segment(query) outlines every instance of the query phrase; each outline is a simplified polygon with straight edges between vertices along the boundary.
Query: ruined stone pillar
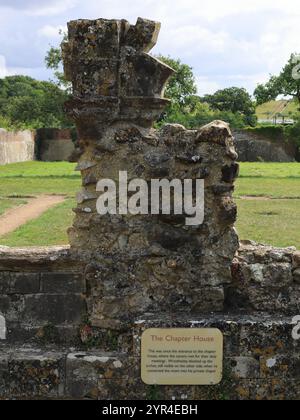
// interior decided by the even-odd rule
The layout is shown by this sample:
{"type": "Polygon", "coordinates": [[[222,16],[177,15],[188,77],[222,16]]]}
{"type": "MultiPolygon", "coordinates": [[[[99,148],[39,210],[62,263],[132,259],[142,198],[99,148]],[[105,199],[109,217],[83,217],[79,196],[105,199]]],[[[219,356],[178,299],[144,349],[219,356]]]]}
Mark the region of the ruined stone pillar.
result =
{"type": "Polygon", "coordinates": [[[155,22],[139,19],[134,27],[125,21],[99,19],[94,21],[82,20],[69,22],[69,41],[63,45],[63,52],[66,78],[73,83],[73,99],[66,104],[68,115],[75,121],[79,135],[77,168],[82,174],[82,189],[77,198],[78,202],[74,224],[69,233],[72,251],[87,260],[86,275],[88,286],[88,313],[93,326],[105,329],[116,329],[130,325],[137,317],[147,313],[164,314],[191,315],[222,311],[224,307],[224,287],[231,283],[231,264],[238,247],[238,239],[233,226],[236,219],[236,206],[231,198],[238,170],[231,132],[227,124],[216,121],[198,130],[188,130],[178,125],[167,125],[159,131],[153,129],[152,125],[162,114],[168,102],[163,96],[164,86],[173,73],[172,69],[148,54],[157,41],[160,25],[155,22]],[[205,179],[205,222],[199,226],[187,226],[185,215],[118,214],[102,216],[96,212],[96,204],[99,194],[96,190],[97,182],[102,179],[112,179],[119,185],[119,171],[127,171],[129,181],[137,178],[145,180],[149,184],[152,179],[205,179]]]}

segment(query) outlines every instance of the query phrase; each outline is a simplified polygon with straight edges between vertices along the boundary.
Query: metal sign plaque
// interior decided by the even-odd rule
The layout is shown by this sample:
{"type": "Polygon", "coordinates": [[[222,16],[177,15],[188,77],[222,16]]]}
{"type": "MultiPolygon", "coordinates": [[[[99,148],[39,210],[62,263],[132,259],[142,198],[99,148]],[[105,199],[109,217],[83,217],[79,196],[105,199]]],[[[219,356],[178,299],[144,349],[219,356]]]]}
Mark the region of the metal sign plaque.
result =
{"type": "Polygon", "coordinates": [[[216,385],[220,383],[222,379],[223,363],[223,335],[219,329],[200,329],[188,328],[186,329],[149,329],[144,332],[142,336],[141,361],[141,374],[143,382],[149,385],[216,385]]]}

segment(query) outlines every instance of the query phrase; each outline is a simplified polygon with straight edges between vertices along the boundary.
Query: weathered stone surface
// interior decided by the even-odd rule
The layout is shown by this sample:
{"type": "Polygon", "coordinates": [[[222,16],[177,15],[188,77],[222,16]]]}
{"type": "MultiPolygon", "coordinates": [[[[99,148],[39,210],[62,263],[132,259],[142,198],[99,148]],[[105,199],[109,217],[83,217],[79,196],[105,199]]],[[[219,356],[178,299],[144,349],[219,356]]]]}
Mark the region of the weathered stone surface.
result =
{"type": "Polygon", "coordinates": [[[240,379],[248,379],[259,378],[260,376],[260,365],[258,360],[252,357],[236,357],[231,360],[232,371],[233,371],[234,376],[240,379]]]}
{"type": "Polygon", "coordinates": [[[297,282],[295,283],[300,284],[300,269],[296,269],[293,273],[293,278],[294,282],[297,282]]]}
{"type": "Polygon", "coordinates": [[[160,31],[161,25],[160,23],[151,21],[146,19],[138,18],[137,22],[135,26],[131,25],[130,26],[125,36],[124,44],[138,51],[140,50],[144,52],[149,52],[156,44],[158,37],[160,31]]]}
{"type": "Polygon", "coordinates": [[[10,273],[8,272],[2,271],[4,272],[0,272],[0,294],[8,294],[10,290],[10,273]]]}
{"type": "Polygon", "coordinates": [[[223,310],[224,302],[224,285],[231,283],[231,262],[239,246],[237,235],[233,228],[237,212],[236,206],[232,199],[233,183],[238,174],[232,135],[227,123],[216,121],[198,130],[188,130],[178,125],[168,125],[159,131],[153,130],[151,126],[161,113],[168,102],[163,97],[164,86],[174,70],[147,54],[156,42],[160,26],[157,22],[139,19],[134,27],[125,21],[99,20],[73,22],[69,23],[69,38],[64,47],[64,58],[66,75],[73,84],[73,99],[67,103],[68,112],[76,123],[79,135],[79,146],[83,150],[77,169],[81,170],[85,187],[79,194],[75,220],[69,234],[72,251],[95,264],[94,271],[86,274],[88,313],[93,326],[100,328],[121,328],[129,325],[135,317],[146,312],[160,313],[163,306],[165,312],[204,313],[223,310]],[[186,226],[184,215],[177,215],[171,210],[171,215],[112,215],[100,216],[95,209],[98,196],[96,182],[102,179],[114,180],[119,185],[119,171],[126,171],[130,180],[140,176],[149,186],[152,179],[205,179],[205,220],[202,226],[186,226]]]}
{"type": "Polygon", "coordinates": [[[31,321],[48,322],[53,324],[74,323],[80,322],[85,312],[85,302],[81,295],[71,294],[67,295],[57,294],[38,294],[34,295],[27,295],[25,298],[25,307],[21,314],[27,322],[31,321]]]}
{"type": "Polygon", "coordinates": [[[64,357],[62,353],[54,352],[48,352],[36,351],[33,349],[25,349],[17,349],[10,358],[8,362],[8,373],[6,395],[10,397],[27,398],[33,397],[37,398],[42,397],[53,398],[57,398],[64,395],[64,357]]]}
{"type": "Polygon", "coordinates": [[[253,243],[247,244],[242,244],[238,254],[234,260],[232,266],[232,273],[233,283],[226,291],[228,307],[237,311],[241,310],[246,311],[262,311],[272,313],[283,313],[293,315],[300,310],[300,298],[299,291],[297,287],[297,274],[293,268],[293,259],[294,251],[292,248],[280,249],[253,243]]]}
{"type": "Polygon", "coordinates": [[[40,290],[40,281],[39,274],[37,273],[11,273],[10,278],[10,290],[9,292],[13,294],[27,294],[38,293],[40,290]]]}
{"type": "Polygon", "coordinates": [[[82,293],[86,292],[85,281],[83,275],[79,274],[71,273],[52,273],[41,273],[41,292],[48,293],[82,293]]]}
{"type": "Polygon", "coordinates": [[[300,268],[300,252],[298,251],[294,253],[293,256],[293,268],[300,268]]]}
{"type": "MultiPolygon", "coordinates": [[[[113,388],[116,381],[123,379],[129,378],[129,371],[134,381],[138,376],[138,360],[124,355],[101,353],[97,352],[87,352],[72,353],[67,356],[67,393],[74,398],[84,398],[105,399],[107,395],[107,388],[113,388]]],[[[124,394],[125,387],[120,391],[124,394]]]]}

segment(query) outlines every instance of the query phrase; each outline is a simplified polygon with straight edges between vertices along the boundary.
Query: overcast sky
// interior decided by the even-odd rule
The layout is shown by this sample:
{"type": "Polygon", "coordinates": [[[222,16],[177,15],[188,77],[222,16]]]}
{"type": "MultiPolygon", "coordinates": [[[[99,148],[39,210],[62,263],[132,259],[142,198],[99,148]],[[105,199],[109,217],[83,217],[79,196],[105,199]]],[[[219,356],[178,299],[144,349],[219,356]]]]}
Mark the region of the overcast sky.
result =
{"type": "Polygon", "coordinates": [[[292,52],[300,52],[300,4],[299,0],[251,0],[247,2],[239,0],[64,0],[0,0],[0,77],[15,74],[25,74],[40,79],[48,80],[52,75],[44,67],[44,57],[50,45],[57,45],[60,39],[58,32],[60,28],[65,28],[67,21],[80,18],[125,18],[134,24],[138,16],[158,20],[163,24],[158,43],[153,52],[179,58],[193,67],[197,82],[199,94],[211,93],[220,88],[235,86],[244,86],[252,93],[257,83],[267,81],[269,73],[277,73],[283,66],[292,52]]]}

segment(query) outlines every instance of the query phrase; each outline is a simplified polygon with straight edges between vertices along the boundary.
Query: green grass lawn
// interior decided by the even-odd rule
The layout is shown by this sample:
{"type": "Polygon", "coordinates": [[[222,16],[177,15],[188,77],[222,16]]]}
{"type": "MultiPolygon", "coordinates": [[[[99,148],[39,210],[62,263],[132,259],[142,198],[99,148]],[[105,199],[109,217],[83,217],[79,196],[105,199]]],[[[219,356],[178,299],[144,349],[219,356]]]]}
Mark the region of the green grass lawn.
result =
{"type": "Polygon", "coordinates": [[[238,208],[238,216],[237,229],[240,239],[250,239],[262,243],[270,244],[275,246],[282,247],[294,246],[300,249],[300,200],[295,199],[289,200],[280,199],[276,200],[259,201],[255,200],[237,200],[238,208]]]}
{"type": "Polygon", "coordinates": [[[267,119],[271,118],[275,114],[279,113],[287,117],[294,115],[297,111],[297,105],[296,101],[277,100],[273,100],[258,106],[257,106],[256,110],[256,114],[259,119],[267,119]]]}
{"type": "Polygon", "coordinates": [[[67,228],[71,226],[74,215],[72,209],[74,206],[74,199],[67,199],[64,203],[60,204],[45,212],[42,216],[37,219],[33,220],[22,226],[14,232],[0,238],[0,244],[2,245],[14,247],[32,246],[61,245],[68,243],[67,228]]]}
{"type": "MultiPolygon", "coordinates": [[[[240,177],[237,182],[235,194],[237,200],[239,212],[237,227],[241,239],[250,239],[276,246],[295,246],[300,249],[300,163],[242,163],[240,177]],[[252,200],[238,199],[243,196],[254,196],[252,200]],[[263,201],[258,197],[269,197],[273,199],[263,201]]],[[[71,210],[75,205],[74,195],[80,188],[80,174],[74,172],[74,164],[60,163],[25,162],[27,163],[9,165],[0,167],[0,213],[10,206],[15,205],[16,201],[6,198],[13,196],[23,197],[41,194],[64,194],[69,197],[65,202],[51,209],[38,219],[30,222],[16,231],[0,239],[0,244],[10,246],[58,245],[68,243],[66,230],[72,224],[73,214],[71,210]]]]}
{"type": "Polygon", "coordinates": [[[63,162],[54,163],[36,162],[27,162],[22,163],[0,166],[0,197],[7,197],[34,196],[40,194],[64,194],[73,198],[80,187],[80,173],[74,171],[75,164],[63,162]]]}
{"type": "Polygon", "coordinates": [[[26,202],[25,200],[19,199],[0,198],[0,216],[8,210],[14,207],[16,207],[25,204],[26,202]]]}

